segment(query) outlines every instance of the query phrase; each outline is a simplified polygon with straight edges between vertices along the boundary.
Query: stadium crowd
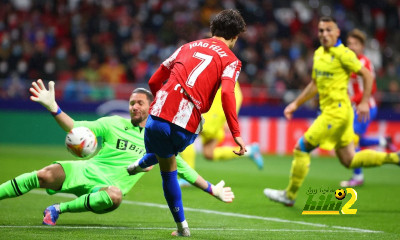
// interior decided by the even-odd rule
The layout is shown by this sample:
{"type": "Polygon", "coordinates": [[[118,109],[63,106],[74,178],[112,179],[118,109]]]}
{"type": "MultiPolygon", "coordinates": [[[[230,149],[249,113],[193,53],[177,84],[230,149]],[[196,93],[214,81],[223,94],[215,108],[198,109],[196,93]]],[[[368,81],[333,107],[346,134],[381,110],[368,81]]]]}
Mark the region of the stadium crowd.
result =
{"type": "Polygon", "coordinates": [[[71,101],[101,101],[118,97],[118,92],[124,84],[144,85],[162,61],[179,46],[187,42],[207,36],[209,29],[209,18],[224,8],[235,8],[241,12],[247,23],[247,32],[240,37],[234,51],[244,64],[239,78],[245,98],[244,103],[264,103],[268,101],[287,102],[291,101],[292,91],[304,88],[310,80],[313,52],[319,44],[316,30],[319,17],[323,15],[330,15],[336,18],[344,41],[347,32],[357,27],[366,32],[369,38],[366,54],[374,64],[377,76],[378,90],[385,92],[384,96],[387,102],[395,102],[399,92],[400,78],[400,2],[395,0],[372,1],[350,0],[334,1],[306,0],[290,1],[268,0],[199,0],[193,1],[181,0],[167,1],[155,0],[151,1],[103,0],[65,0],[61,1],[39,0],[0,0],[0,99],[21,98],[28,98],[28,89],[31,81],[40,77],[45,80],[55,80],[62,93],[58,97],[71,101]]]}

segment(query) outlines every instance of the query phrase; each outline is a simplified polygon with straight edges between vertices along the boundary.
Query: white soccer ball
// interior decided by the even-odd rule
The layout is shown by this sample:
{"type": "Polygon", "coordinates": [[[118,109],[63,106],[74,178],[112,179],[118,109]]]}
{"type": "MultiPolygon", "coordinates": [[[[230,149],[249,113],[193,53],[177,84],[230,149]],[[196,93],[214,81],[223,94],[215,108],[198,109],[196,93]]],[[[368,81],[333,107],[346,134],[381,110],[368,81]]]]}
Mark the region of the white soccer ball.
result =
{"type": "Polygon", "coordinates": [[[66,146],[68,151],[75,156],[81,158],[86,158],[93,154],[96,151],[97,147],[97,139],[95,135],[89,128],[85,127],[76,127],[78,128],[73,128],[67,135],[65,141],[66,146]]]}

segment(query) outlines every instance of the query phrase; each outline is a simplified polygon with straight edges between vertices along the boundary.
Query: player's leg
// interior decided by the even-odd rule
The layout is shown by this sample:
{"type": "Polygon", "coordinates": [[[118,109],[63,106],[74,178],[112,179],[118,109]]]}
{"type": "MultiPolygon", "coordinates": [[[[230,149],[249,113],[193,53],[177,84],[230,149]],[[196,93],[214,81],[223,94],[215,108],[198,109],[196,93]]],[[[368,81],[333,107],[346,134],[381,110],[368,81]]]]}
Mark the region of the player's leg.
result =
{"type": "MultiPolygon", "coordinates": [[[[352,177],[348,180],[341,181],[340,184],[341,187],[352,187],[361,186],[364,182],[364,175],[362,169],[363,168],[354,168],[352,177]]],[[[360,151],[359,142],[360,138],[358,134],[355,134],[354,137],[354,146],[356,146],[355,150],[356,152],[360,151]]],[[[356,133],[359,132],[360,128],[359,128],[357,123],[354,124],[354,129],[356,133]]]]}
{"type": "Polygon", "coordinates": [[[176,125],[166,121],[160,118],[149,115],[146,125],[145,132],[145,141],[146,151],[149,153],[155,153],[160,166],[164,195],[177,226],[177,232],[172,233],[183,236],[190,236],[190,232],[185,218],[181,194],[181,190],[178,183],[177,176],[177,166],[175,156],[178,152],[182,152],[188,145],[192,144],[197,136],[197,134],[191,133],[184,129],[176,125]]]}
{"type": "Polygon", "coordinates": [[[76,213],[77,212],[85,212],[90,211],[96,213],[106,213],[115,210],[121,204],[122,200],[122,193],[120,189],[114,186],[100,188],[96,191],[91,193],[82,195],[75,199],[71,201],[52,205],[45,209],[44,214],[43,224],[48,225],[55,225],[58,218],[60,214],[68,212],[76,213]]]}
{"type": "Polygon", "coordinates": [[[297,196],[298,191],[307,175],[309,171],[310,163],[310,152],[317,147],[308,142],[303,135],[298,141],[293,152],[294,160],[293,158],[289,180],[289,184],[285,190],[276,190],[268,188],[264,189],[264,194],[272,200],[282,203],[287,206],[293,206],[294,203],[297,196]]]}
{"type": "MultiPolygon", "coordinates": [[[[203,147],[203,153],[204,157],[208,160],[215,161],[224,161],[229,160],[240,157],[233,152],[238,147],[228,146],[218,146],[218,143],[222,141],[225,135],[223,130],[219,130],[213,137],[209,137],[209,135],[202,135],[203,147]]],[[[244,156],[250,157],[255,164],[256,164],[259,169],[263,169],[263,159],[258,144],[255,143],[250,146],[244,156]]]]}
{"type": "Polygon", "coordinates": [[[172,234],[185,234],[186,229],[188,229],[188,224],[185,218],[180,187],[177,178],[177,168],[175,156],[173,156],[166,158],[157,157],[160,167],[161,175],[163,182],[162,187],[163,185],[164,194],[166,201],[177,225],[178,231],[172,234]]]}
{"type": "Polygon", "coordinates": [[[264,189],[264,194],[272,200],[282,203],[287,206],[292,206],[294,203],[299,189],[308,173],[310,165],[310,152],[321,144],[324,148],[328,149],[334,146],[334,140],[330,132],[333,127],[328,127],[330,120],[329,116],[321,114],[313,123],[301,138],[297,142],[293,152],[293,158],[288,185],[285,190],[264,189]]]}
{"type": "Polygon", "coordinates": [[[396,151],[392,143],[392,141],[390,137],[385,137],[381,136],[375,137],[367,137],[366,134],[368,128],[371,122],[371,121],[375,119],[377,115],[377,107],[373,107],[371,108],[370,109],[370,119],[364,122],[359,122],[357,119],[357,114],[355,111],[355,116],[354,129],[355,133],[359,135],[360,136],[359,145],[361,148],[366,147],[375,146],[379,146],[384,148],[389,151],[396,151]]]}
{"type": "Polygon", "coordinates": [[[360,152],[355,152],[354,147],[354,143],[351,143],[346,146],[336,149],[336,153],[340,160],[343,165],[349,168],[370,167],[379,166],[383,164],[399,164],[399,153],[393,153],[395,152],[390,153],[382,152],[377,151],[368,149],[359,151],[360,152]]]}
{"type": "Polygon", "coordinates": [[[62,185],[65,178],[65,174],[62,167],[58,164],[52,164],[38,171],[34,171],[30,173],[26,173],[19,176],[0,185],[0,199],[15,197],[20,196],[28,192],[33,189],[38,188],[44,188],[59,189],[62,185]]]}

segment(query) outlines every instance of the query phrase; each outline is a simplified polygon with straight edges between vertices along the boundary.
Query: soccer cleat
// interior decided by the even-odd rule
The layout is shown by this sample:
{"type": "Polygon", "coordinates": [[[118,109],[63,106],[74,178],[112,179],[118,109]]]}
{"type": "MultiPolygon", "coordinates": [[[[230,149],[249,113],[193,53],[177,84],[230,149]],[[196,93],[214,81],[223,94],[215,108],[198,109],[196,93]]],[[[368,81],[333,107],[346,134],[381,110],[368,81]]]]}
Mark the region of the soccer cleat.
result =
{"type": "Polygon", "coordinates": [[[212,190],[212,195],[216,197],[218,199],[226,203],[231,203],[235,197],[233,192],[232,192],[230,187],[224,187],[225,183],[222,179],[217,185],[213,186],[213,185],[211,186],[212,190]]]}
{"type": "Polygon", "coordinates": [[[250,151],[250,157],[260,170],[263,169],[264,164],[262,156],[260,150],[259,145],[256,143],[255,143],[250,146],[251,150],[250,151]]]}
{"type": "Polygon", "coordinates": [[[176,236],[189,237],[190,235],[190,231],[188,227],[185,227],[180,230],[179,229],[171,233],[172,236],[176,236]]]}
{"type": "Polygon", "coordinates": [[[56,222],[59,217],[59,204],[55,204],[46,208],[43,213],[44,218],[42,223],[45,225],[49,225],[53,226],[56,225],[56,222]]]}
{"type": "Polygon", "coordinates": [[[286,206],[293,206],[295,202],[295,200],[293,200],[289,199],[286,195],[286,191],[284,190],[278,190],[266,188],[263,192],[264,192],[264,195],[270,199],[270,200],[282,203],[283,204],[286,206]]]}
{"type": "Polygon", "coordinates": [[[153,167],[153,165],[149,167],[145,168],[144,169],[139,166],[139,161],[142,159],[140,159],[136,161],[132,164],[127,167],[127,172],[128,170],[129,175],[134,175],[140,172],[146,172],[150,171],[153,167]]]}
{"type": "Polygon", "coordinates": [[[364,182],[363,178],[362,180],[357,180],[353,178],[349,179],[351,180],[345,181],[341,181],[340,184],[341,187],[353,187],[362,186],[364,182]]]}
{"type": "Polygon", "coordinates": [[[385,137],[386,141],[386,143],[385,148],[387,152],[396,152],[397,150],[396,146],[394,145],[391,137],[385,137]]]}
{"type": "Polygon", "coordinates": [[[182,189],[184,187],[188,187],[192,186],[189,182],[184,179],[179,178],[178,181],[179,185],[182,189]]]}

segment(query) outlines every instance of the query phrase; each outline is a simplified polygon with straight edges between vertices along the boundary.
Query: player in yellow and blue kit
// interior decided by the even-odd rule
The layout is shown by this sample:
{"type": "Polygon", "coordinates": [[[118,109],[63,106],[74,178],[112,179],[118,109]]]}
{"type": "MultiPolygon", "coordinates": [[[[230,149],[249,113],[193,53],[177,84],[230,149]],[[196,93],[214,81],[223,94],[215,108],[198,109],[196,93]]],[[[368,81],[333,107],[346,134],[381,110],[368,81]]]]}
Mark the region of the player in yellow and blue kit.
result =
{"type": "Polygon", "coordinates": [[[299,140],[294,149],[294,154],[288,186],[285,190],[264,189],[264,194],[272,200],[282,203],[287,206],[292,206],[295,201],[298,191],[308,173],[310,162],[310,152],[318,147],[327,150],[335,149],[335,153],[343,165],[350,168],[379,166],[386,163],[399,164],[399,155],[395,153],[385,153],[372,150],[363,150],[355,153],[353,124],[354,114],[348,94],[348,83],[350,74],[354,72],[362,76],[364,83],[364,94],[357,107],[358,121],[365,121],[369,119],[369,107],[368,102],[371,92],[373,79],[371,74],[360,62],[354,52],[343,45],[339,39],[340,31],[334,19],[330,17],[321,17],[318,26],[318,34],[321,45],[314,53],[314,61],[312,71],[312,80],[297,98],[285,108],[284,114],[287,119],[291,119],[295,110],[318,93],[321,113],[306,132],[299,140]]]}

